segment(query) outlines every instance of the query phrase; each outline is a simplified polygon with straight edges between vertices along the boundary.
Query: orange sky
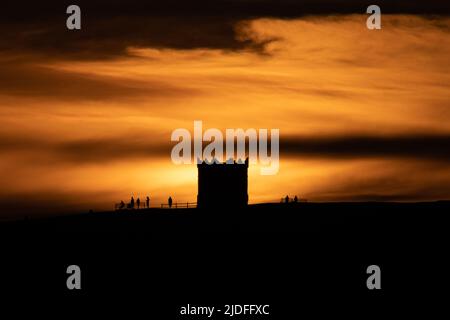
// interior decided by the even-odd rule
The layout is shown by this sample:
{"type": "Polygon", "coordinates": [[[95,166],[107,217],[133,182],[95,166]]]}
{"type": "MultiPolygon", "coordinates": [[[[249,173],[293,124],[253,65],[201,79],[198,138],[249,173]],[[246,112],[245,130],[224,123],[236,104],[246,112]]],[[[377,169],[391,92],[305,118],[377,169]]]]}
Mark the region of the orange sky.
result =
{"type": "Polygon", "coordinates": [[[204,128],[279,128],[281,141],[280,172],[275,176],[261,176],[257,167],[249,168],[249,202],[277,201],[286,194],[302,196],[314,201],[345,200],[426,200],[450,198],[450,171],[448,150],[439,151],[439,143],[428,157],[418,137],[439,137],[448,144],[450,133],[450,65],[450,19],[444,17],[431,19],[405,15],[387,15],[383,17],[383,30],[371,31],[365,28],[365,14],[335,17],[311,17],[293,20],[261,19],[241,22],[235,26],[237,39],[263,45],[264,50],[170,49],[143,47],[128,47],[128,54],[121,57],[91,60],[42,56],[28,52],[17,54],[0,53],[0,153],[0,198],[13,212],[28,208],[51,211],[64,210],[111,209],[115,202],[149,194],[154,205],[158,205],[170,195],[177,201],[196,201],[196,166],[175,166],[170,160],[170,133],[177,128],[193,129],[193,120],[202,120],[204,128]],[[357,137],[381,138],[384,142],[412,136],[416,142],[403,153],[385,151],[380,147],[374,152],[361,154],[361,147],[330,153],[324,148],[316,152],[301,152],[301,140],[351,139],[357,137]],[[298,142],[299,149],[283,152],[283,138],[298,142]]]}

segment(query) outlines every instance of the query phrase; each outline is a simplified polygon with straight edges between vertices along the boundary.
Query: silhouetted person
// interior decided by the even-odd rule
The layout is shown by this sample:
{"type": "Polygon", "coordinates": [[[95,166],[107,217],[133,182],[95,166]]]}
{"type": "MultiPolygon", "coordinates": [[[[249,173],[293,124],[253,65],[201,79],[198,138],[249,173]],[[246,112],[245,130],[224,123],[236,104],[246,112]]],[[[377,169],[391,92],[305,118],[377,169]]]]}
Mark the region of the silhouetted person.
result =
{"type": "Polygon", "coordinates": [[[172,198],[170,197],[168,199],[168,203],[170,209],[172,206],[172,198]]]}
{"type": "Polygon", "coordinates": [[[148,209],[150,204],[150,199],[148,195],[146,198],[146,205],[148,209]]]}
{"type": "Polygon", "coordinates": [[[119,209],[123,209],[125,206],[125,204],[122,199],[120,203],[119,209]]]}
{"type": "Polygon", "coordinates": [[[295,204],[296,203],[298,202],[298,198],[297,195],[295,195],[294,200],[295,204]]]}
{"type": "Polygon", "coordinates": [[[133,209],[134,209],[134,198],[132,195],[130,203],[130,208],[133,209]]]}
{"type": "Polygon", "coordinates": [[[138,210],[140,207],[140,198],[137,198],[136,202],[138,210]]]}
{"type": "Polygon", "coordinates": [[[285,198],[285,203],[289,203],[289,197],[287,194],[285,198]]]}

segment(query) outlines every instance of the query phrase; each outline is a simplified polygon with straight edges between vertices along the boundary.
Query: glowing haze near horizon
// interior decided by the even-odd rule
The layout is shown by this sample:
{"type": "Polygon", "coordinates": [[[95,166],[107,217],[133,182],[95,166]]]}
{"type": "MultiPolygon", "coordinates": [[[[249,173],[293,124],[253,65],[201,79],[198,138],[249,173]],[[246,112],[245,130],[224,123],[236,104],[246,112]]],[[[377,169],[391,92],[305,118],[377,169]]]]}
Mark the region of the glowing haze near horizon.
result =
{"type": "MultiPolygon", "coordinates": [[[[92,60],[35,55],[31,52],[17,53],[1,52],[0,129],[1,143],[0,174],[1,186],[0,197],[4,205],[19,215],[23,210],[48,212],[111,209],[116,201],[150,195],[153,206],[157,206],[171,195],[176,202],[196,201],[196,166],[173,165],[170,158],[170,133],[177,128],[186,128],[192,132],[194,120],[202,120],[204,128],[279,128],[282,147],[284,138],[293,141],[313,141],[375,137],[386,141],[404,137],[439,136],[448,137],[450,133],[450,65],[450,19],[444,17],[431,19],[408,15],[383,15],[383,30],[369,31],[365,26],[366,15],[349,15],[337,17],[311,17],[288,20],[264,19],[242,21],[235,26],[237,39],[261,45],[264,50],[180,49],[129,46],[126,55],[106,59],[98,58],[92,60]]],[[[285,194],[298,195],[313,201],[332,201],[389,200],[412,201],[450,198],[450,169],[448,158],[421,157],[420,144],[406,155],[380,151],[368,155],[347,149],[344,155],[322,149],[316,152],[281,151],[279,173],[274,176],[260,176],[257,166],[249,169],[250,203],[278,201],[285,194]]]]}

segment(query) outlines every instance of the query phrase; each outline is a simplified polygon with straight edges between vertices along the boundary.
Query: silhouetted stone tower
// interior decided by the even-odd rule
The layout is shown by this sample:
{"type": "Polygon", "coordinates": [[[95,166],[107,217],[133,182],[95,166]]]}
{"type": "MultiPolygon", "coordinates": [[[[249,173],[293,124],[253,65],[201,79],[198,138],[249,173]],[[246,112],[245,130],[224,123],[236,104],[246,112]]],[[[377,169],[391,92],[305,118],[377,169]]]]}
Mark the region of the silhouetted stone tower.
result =
{"type": "Polygon", "coordinates": [[[244,207],[248,205],[248,157],[245,162],[229,160],[225,163],[215,163],[209,164],[204,161],[201,163],[197,164],[198,172],[198,185],[197,208],[244,207]]]}

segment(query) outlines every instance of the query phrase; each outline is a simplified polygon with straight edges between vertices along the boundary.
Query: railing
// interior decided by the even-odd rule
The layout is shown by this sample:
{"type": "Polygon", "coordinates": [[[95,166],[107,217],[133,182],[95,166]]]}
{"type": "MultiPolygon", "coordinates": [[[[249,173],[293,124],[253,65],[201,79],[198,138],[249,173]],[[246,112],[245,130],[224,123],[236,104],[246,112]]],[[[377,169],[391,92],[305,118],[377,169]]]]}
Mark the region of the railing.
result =
{"type": "Polygon", "coordinates": [[[196,208],[197,206],[197,202],[179,202],[181,203],[176,202],[174,204],[173,202],[171,206],[168,204],[161,204],[161,208],[196,208]]]}
{"type": "MultiPolygon", "coordinates": [[[[146,205],[146,203],[141,203],[141,207],[137,207],[136,203],[135,203],[133,208],[130,203],[126,203],[123,205],[120,203],[116,203],[114,207],[115,211],[122,210],[134,210],[149,209],[146,205]]],[[[171,205],[170,207],[168,203],[162,204],[161,203],[161,208],[196,208],[197,206],[197,202],[176,202],[171,205]]]]}
{"type": "MultiPolygon", "coordinates": [[[[160,205],[162,209],[167,208],[196,208],[197,206],[197,202],[174,202],[170,207],[168,203],[164,203],[160,205]]],[[[138,209],[136,202],[132,208],[130,203],[125,203],[123,207],[121,207],[121,203],[116,203],[115,205],[115,209],[116,211],[121,210],[135,210],[148,209],[145,202],[143,204],[141,201],[141,205],[138,209]]],[[[293,198],[289,198],[288,203],[303,203],[308,202],[308,200],[304,198],[299,198],[296,200],[293,198]]],[[[286,203],[286,199],[282,197],[280,203],[286,203]]]]}
{"type": "Polygon", "coordinates": [[[130,203],[125,203],[122,207],[122,204],[120,203],[115,203],[114,208],[116,211],[119,210],[134,210],[149,209],[149,207],[147,207],[145,201],[143,204],[141,201],[141,205],[138,207],[136,203],[135,203],[133,208],[130,203]]]}

